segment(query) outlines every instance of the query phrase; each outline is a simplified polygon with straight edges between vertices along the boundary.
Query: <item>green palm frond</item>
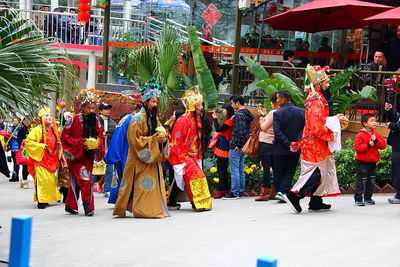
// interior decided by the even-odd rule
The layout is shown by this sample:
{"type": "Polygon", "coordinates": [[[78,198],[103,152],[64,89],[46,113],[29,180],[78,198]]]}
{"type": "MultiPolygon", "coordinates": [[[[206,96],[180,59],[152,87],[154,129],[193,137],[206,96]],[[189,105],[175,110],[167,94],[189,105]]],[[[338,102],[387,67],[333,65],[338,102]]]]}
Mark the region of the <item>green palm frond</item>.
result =
{"type": "Polygon", "coordinates": [[[179,36],[177,30],[170,26],[166,25],[162,32],[161,31],[159,40],[153,45],[142,47],[132,50],[129,54],[127,71],[129,80],[135,77],[135,76],[139,78],[141,84],[143,84],[152,77],[155,77],[158,83],[163,87],[163,91],[160,97],[160,109],[163,113],[168,107],[168,101],[170,97],[175,95],[175,90],[181,88],[182,81],[181,74],[178,68],[178,59],[183,49],[182,45],[179,41],[179,36]]]}
{"type": "Polygon", "coordinates": [[[202,94],[204,99],[205,107],[207,109],[215,108],[218,103],[218,92],[216,88],[212,74],[205,60],[202,52],[200,48],[200,42],[198,38],[197,32],[195,26],[190,26],[192,27],[188,27],[188,35],[192,51],[194,64],[195,66],[197,80],[202,94]]]}
{"type": "Polygon", "coordinates": [[[69,60],[65,55],[60,55],[58,49],[49,47],[52,43],[48,39],[44,38],[30,21],[22,18],[20,14],[16,11],[9,9],[6,17],[3,9],[0,13],[0,26],[3,25],[0,32],[0,113],[5,114],[9,112],[24,114],[33,114],[42,106],[46,105],[50,98],[50,94],[55,92],[65,94],[66,88],[64,78],[72,76],[72,70],[59,60],[69,60]]]}
{"type": "Polygon", "coordinates": [[[375,101],[377,101],[376,89],[374,87],[370,86],[364,86],[360,92],[356,92],[352,90],[349,90],[349,91],[334,98],[333,108],[335,114],[342,114],[347,110],[352,108],[356,105],[358,100],[365,99],[375,101]]]}

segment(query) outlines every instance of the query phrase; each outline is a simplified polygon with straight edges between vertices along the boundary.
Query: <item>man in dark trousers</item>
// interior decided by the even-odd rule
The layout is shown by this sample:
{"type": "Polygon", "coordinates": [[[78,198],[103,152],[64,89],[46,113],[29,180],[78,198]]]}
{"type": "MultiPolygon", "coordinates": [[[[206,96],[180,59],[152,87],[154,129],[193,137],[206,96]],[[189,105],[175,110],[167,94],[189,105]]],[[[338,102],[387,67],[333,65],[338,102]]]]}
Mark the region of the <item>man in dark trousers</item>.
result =
{"type": "Polygon", "coordinates": [[[400,168],[398,167],[400,164],[400,118],[398,114],[394,114],[391,109],[392,109],[392,105],[388,103],[385,103],[385,108],[388,120],[387,126],[390,130],[389,137],[388,135],[387,143],[392,146],[391,168],[392,184],[396,191],[396,195],[392,198],[388,198],[388,202],[392,204],[400,204],[400,168]]]}
{"type": "Polygon", "coordinates": [[[286,194],[291,187],[291,183],[299,160],[300,152],[290,152],[290,145],[301,139],[304,125],[305,116],[304,109],[294,106],[291,102],[291,96],[287,90],[281,90],[283,91],[278,91],[277,104],[282,107],[273,114],[273,125],[275,138],[273,142],[274,168],[274,178],[276,187],[278,192],[276,196],[276,199],[283,201],[283,195],[286,194]]]}
{"type": "MultiPolygon", "coordinates": [[[[112,120],[110,116],[112,107],[111,105],[105,102],[104,102],[99,105],[99,113],[100,111],[99,120],[101,125],[103,129],[104,135],[104,141],[105,151],[107,152],[109,144],[111,143],[111,139],[113,134],[114,134],[116,127],[117,126],[114,120],[112,120]]],[[[110,193],[111,186],[113,173],[113,165],[109,164],[106,165],[106,170],[104,178],[104,196],[108,198],[110,193]]]]}

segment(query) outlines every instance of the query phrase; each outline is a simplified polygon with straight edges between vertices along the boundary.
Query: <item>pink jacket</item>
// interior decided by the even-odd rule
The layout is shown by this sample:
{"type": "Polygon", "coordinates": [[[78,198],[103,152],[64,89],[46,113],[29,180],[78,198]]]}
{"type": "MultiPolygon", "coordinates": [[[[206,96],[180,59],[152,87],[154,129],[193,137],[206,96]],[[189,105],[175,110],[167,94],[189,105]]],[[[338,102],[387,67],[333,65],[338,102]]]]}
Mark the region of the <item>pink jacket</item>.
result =
{"type": "Polygon", "coordinates": [[[272,110],[264,117],[260,117],[259,124],[260,122],[260,129],[261,129],[259,137],[259,142],[263,142],[265,143],[272,144],[274,138],[273,123],[273,114],[275,111],[276,110],[272,110]]]}

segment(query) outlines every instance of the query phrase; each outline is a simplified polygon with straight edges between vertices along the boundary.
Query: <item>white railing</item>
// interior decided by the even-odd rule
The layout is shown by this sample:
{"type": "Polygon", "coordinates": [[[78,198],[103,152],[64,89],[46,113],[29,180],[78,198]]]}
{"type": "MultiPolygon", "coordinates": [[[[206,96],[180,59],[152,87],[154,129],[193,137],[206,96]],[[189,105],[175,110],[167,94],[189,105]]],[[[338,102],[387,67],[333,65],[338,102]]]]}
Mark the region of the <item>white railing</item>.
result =
{"type": "MultiPolygon", "coordinates": [[[[103,45],[104,20],[103,16],[92,15],[88,23],[84,24],[78,21],[77,14],[64,12],[58,12],[34,10],[29,10],[15,9],[21,12],[22,17],[31,19],[37,27],[45,36],[57,38],[61,42],[69,44],[103,45]]],[[[131,38],[130,41],[135,42],[152,43],[157,41],[160,37],[160,33],[167,24],[177,29],[181,38],[182,42],[188,42],[187,30],[186,26],[169,19],[164,22],[147,16],[143,14],[135,14],[131,13],[130,19],[126,18],[110,17],[110,41],[122,41],[125,33],[130,33],[131,38]]],[[[206,40],[201,37],[201,32],[197,32],[201,42],[205,42],[213,46],[233,46],[225,41],[219,40],[214,38],[212,42],[206,40]]]]}

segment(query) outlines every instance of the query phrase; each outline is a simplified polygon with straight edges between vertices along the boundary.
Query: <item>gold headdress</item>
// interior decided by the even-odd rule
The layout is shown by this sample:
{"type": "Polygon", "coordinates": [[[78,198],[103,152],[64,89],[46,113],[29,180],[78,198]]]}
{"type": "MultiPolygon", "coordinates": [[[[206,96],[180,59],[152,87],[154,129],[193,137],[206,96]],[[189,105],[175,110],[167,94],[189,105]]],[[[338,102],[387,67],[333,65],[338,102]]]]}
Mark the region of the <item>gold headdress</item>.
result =
{"type": "Polygon", "coordinates": [[[189,89],[185,91],[181,99],[186,109],[186,112],[191,111],[195,111],[197,105],[203,103],[203,97],[199,90],[192,87],[192,88],[189,89]]]}
{"type": "Polygon", "coordinates": [[[319,66],[309,66],[306,68],[306,72],[309,82],[314,85],[327,79],[329,79],[329,77],[326,73],[327,70],[329,73],[329,66],[324,66],[326,67],[322,68],[319,66]]]}
{"type": "MultiPolygon", "coordinates": [[[[41,122],[43,131],[43,140],[45,144],[46,142],[46,135],[47,137],[46,125],[44,115],[47,114],[51,114],[52,117],[52,112],[50,108],[49,107],[45,107],[41,109],[40,109],[37,114],[41,122]]],[[[52,123],[52,127],[54,128],[54,132],[58,141],[60,140],[57,124],[54,117],[53,116],[52,123]]]]}
{"type": "Polygon", "coordinates": [[[100,99],[99,100],[99,96],[96,93],[94,88],[90,88],[88,91],[88,89],[84,89],[79,93],[78,98],[81,104],[81,106],[83,106],[89,103],[91,103],[98,104],[100,99]]]}

